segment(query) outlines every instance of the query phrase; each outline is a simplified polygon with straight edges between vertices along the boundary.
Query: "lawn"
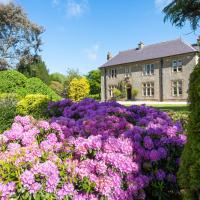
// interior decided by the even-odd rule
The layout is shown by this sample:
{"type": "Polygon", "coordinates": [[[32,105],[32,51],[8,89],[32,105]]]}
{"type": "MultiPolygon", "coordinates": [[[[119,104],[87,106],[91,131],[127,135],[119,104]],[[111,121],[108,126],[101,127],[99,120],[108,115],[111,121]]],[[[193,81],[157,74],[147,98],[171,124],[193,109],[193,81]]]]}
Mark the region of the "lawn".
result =
{"type": "Polygon", "coordinates": [[[178,104],[165,104],[159,105],[161,104],[155,105],[155,104],[153,105],[148,105],[156,108],[157,108],[165,112],[189,112],[188,107],[188,105],[178,104]]]}

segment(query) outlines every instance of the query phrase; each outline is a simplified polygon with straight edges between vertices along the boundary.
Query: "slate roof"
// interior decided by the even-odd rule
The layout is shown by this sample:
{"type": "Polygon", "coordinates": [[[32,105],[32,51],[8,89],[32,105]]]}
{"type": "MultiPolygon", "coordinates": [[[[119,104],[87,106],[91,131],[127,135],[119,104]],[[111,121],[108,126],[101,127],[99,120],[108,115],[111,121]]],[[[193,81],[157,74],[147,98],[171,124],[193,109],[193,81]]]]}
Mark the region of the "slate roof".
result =
{"type": "Polygon", "coordinates": [[[177,40],[173,40],[165,42],[144,46],[143,49],[133,49],[125,51],[120,52],[110,60],[101,66],[100,68],[105,67],[122,64],[136,62],[141,61],[148,60],[165,57],[176,55],[193,52],[197,52],[198,50],[192,46],[193,45],[188,44],[181,39],[175,39],[177,40]]]}

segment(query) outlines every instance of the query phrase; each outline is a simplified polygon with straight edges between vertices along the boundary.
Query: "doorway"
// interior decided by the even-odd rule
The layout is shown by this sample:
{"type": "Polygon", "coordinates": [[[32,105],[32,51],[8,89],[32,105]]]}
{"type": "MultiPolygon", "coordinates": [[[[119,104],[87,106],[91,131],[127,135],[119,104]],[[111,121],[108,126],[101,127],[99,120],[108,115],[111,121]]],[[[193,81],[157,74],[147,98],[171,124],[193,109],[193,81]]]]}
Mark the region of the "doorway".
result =
{"type": "Polygon", "coordinates": [[[127,90],[127,100],[131,100],[132,98],[132,94],[131,89],[132,91],[131,87],[128,87],[127,90]]]}

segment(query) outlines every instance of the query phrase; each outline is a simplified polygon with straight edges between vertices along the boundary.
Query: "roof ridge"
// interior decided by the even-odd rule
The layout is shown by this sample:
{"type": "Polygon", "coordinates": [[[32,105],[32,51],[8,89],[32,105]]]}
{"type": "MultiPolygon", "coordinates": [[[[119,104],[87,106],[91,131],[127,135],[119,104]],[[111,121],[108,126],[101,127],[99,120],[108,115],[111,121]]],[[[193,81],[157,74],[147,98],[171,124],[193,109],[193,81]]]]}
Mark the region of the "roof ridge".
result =
{"type": "MultiPolygon", "coordinates": [[[[176,38],[178,39],[169,40],[165,41],[152,44],[147,45],[142,48],[146,48],[150,46],[160,45],[160,44],[172,42],[177,40],[181,40],[182,42],[182,39],[180,38],[176,38]]],[[[135,50],[138,48],[134,48],[132,49],[125,50],[123,51],[119,51],[119,53],[124,53],[130,51],[135,50]]]]}
{"type": "Polygon", "coordinates": [[[182,42],[194,50],[197,51],[192,45],[185,41],[181,39],[182,42]]]}

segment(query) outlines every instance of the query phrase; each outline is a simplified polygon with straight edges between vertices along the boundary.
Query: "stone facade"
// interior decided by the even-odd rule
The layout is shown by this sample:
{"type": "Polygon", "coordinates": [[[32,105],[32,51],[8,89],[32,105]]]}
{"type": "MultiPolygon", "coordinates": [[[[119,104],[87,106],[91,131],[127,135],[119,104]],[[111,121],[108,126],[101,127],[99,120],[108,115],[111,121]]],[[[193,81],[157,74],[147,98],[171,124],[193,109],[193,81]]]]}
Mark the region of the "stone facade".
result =
{"type": "MultiPolygon", "coordinates": [[[[126,88],[126,93],[130,93],[128,90],[135,88],[138,90],[138,93],[134,100],[149,101],[186,101],[188,96],[187,90],[188,92],[189,77],[194,67],[197,63],[198,58],[197,56],[197,52],[190,52],[188,53],[160,58],[153,59],[135,62],[115,65],[100,68],[101,70],[101,97],[102,101],[106,101],[111,99],[113,95],[111,91],[114,87],[118,87],[119,83],[128,80],[129,84],[129,88],[130,89],[126,88]],[[181,71],[174,71],[173,65],[174,61],[181,61],[181,71]],[[145,75],[145,66],[152,65],[153,71],[152,75],[145,75]],[[152,89],[148,89],[151,87],[152,89]],[[151,95],[147,95],[147,93],[151,95]]],[[[131,97],[126,95],[126,99],[131,97]]]]}

